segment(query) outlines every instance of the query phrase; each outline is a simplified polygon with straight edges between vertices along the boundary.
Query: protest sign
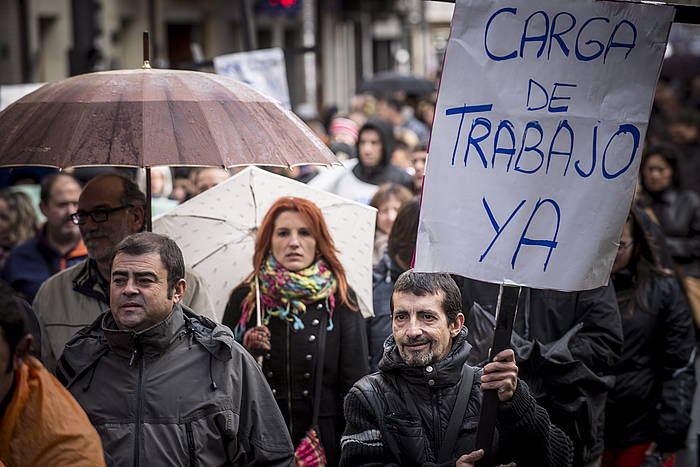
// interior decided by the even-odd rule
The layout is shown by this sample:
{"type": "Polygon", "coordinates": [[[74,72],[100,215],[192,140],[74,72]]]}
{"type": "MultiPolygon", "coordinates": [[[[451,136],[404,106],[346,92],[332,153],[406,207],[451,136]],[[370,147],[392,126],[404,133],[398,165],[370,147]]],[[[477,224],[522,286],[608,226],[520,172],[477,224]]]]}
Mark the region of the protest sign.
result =
{"type": "Polygon", "coordinates": [[[284,108],[291,109],[283,50],[279,48],[272,48],[224,55],[215,57],[213,61],[216,72],[248,84],[258,91],[278,101],[284,108]]]}
{"type": "Polygon", "coordinates": [[[416,270],[449,272],[489,282],[563,290],[585,290],[606,284],[634,191],[652,99],[674,12],[673,7],[625,3],[572,0],[457,0],[438,98],[426,172],[415,261],[416,270]]]}

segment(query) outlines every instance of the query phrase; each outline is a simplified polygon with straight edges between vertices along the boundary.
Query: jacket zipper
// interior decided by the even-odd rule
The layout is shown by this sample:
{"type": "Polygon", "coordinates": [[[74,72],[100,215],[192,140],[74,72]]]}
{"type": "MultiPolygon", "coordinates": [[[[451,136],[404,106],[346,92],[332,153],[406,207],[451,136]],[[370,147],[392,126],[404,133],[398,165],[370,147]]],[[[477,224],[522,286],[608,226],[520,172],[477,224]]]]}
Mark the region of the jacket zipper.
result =
{"type": "Polygon", "coordinates": [[[142,398],[143,371],[145,360],[139,343],[137,346],[134,352],[139,354],[139,359],[138,364],[139,368],[137,390],[137,410],[136,419],[135,442],[134,467],[138,467],[140,464],[140,446],[142,426],[143,396],[142,398]]]}
{"type": "Polygon", "coordinates": [[[190,467],[196,467],[196,457],[193,432],[191,421],[186,424],[186,429],[188,444],[189,463],[190,467]]]}
{"type": "Polygon", "coordinates": [[[287,332],[287,336],[286,343],[287,347],[286,357],[286,361],[287,397],[287,405],[289,421],[289,428],[290,436],[293,432],[292,402],[291,377],[291,344],[290,325],[288,322],[286,328],[287,332]]]}
{"type": "Polygon", "coordinates": [[[441,449],[442,440],[441,439],[441,426],[440,419],[439,406],[437,403],[437,394],[431,392],[431,401],[433,416],[433,425],[434,437],[435,441],[434,446],[435,451],[434,453],[435,461],[438,461],[439,452],[441,449]]]}

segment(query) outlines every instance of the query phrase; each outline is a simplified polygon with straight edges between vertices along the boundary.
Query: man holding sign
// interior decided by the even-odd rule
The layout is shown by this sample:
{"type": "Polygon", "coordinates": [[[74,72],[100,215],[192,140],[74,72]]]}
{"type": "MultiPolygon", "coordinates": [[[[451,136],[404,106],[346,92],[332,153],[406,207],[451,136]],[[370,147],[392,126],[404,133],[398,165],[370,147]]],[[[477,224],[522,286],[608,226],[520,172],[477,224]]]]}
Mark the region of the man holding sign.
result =
{"type": "Polygon", "coordinates": [[[519,379],[513,351],[509,349],[499,353],[482,370],[468,366],[466,359],[471,346],[466,342],[461,296],[456,284],[448,274],[418,273],[408,270],[397,279],[392,296],[392,336],[385,341],[383,357],[379,364],[380,372],[364,377],[355,384],[346,397],[344,411],[347,424],[341,443],[342,449],[341,465],[353,466],[380,465],[455,465],[465,467],[480,459],[485,452],[475,450],[477,424],[482,403],[482,390],[496,390],[501,404],[498,414],[498,442],[486,448],[490,457],[504,463],[513,461],[520,467],[571,466],[573,451],[569,437],[550,422],[547,412],[536,403],[526,384],[519,379]]]}
{"type": "MultiPolygon", "coordinates": [[[[620,325],[615,306],[608,281],[617,246],[633,196],[652,99],[674,12],[669,6],[585,0],[457,0],[440,88],[424,184],[415,265],[416,271],[444,271],[498,285],[524,286],[517,313],[525,327],[514,330],[530,344],[531,355],[567,357],[560,367],[534,367],[542,384],[533,386],[549,408],[562,408],[562,397],[575,399],[569,408],[579,414],[590,414],[582,425],[569,416],[576,428],[566,433],[577,436],[575,466],[595,462],[602,449],[599,429],[610,373],[620,349],[620,325]],[[555,377],[587,395],[581,397],[547,385],[555,377]],[[579,367],[574,381],[554,372],[579,367]]],[[[496,291],[482,305],[495,307],[496,291]]],[[[519,364],[524,359],[514,344],[519,364]]]]}

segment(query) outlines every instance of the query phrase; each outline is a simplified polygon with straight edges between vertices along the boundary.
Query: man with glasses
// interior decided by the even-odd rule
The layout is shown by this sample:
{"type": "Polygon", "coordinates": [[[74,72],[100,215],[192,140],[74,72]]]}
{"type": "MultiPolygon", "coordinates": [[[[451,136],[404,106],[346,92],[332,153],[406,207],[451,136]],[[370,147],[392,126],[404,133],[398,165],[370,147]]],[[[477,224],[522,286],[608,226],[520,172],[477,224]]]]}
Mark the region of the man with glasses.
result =
{"type": "MultiPolygon", "coordinates": [[[[34,301],[34,310],[45,323],[47,338],[42,347],[42,358],[48,369],[54,369],[56,359],[60,356],[66,343],[77,331],[91,323],[99,314],[109,310],[109,282],[111,262],[116,245],[129,235],[144,230],[146,197],[134,182],[117,174],[108,173],[96,177],[86,184],[78,202],[78,211],[70,217],[77,224],[88,252],[88,258],[47,280],[38,291],[34,301]]],[[[200,278],[188,269],[185,275],[189,285],[183,303],[209,318],[214,319],[213,305],[200,278]]]]}

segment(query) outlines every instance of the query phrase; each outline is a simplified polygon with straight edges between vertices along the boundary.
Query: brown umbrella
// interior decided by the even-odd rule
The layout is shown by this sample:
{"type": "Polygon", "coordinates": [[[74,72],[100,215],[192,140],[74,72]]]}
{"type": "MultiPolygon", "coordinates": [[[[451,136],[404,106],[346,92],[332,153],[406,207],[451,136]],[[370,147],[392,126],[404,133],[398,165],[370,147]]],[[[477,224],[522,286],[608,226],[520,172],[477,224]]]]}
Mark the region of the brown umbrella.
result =
{"type": "Polygon", "coordinates": [[[332,153],[297,116],[243,83],[216,74],[188,71],[148,69],[101,72],[81,75],[48,84],[19,100],[0,113],[0,166],[37,165],[64,168],[69,167],[103,165],[146,167],[165,165],[228,167],[253,164],[290,167],[303,164],[329,165],[338,162],[332,153]]]}

